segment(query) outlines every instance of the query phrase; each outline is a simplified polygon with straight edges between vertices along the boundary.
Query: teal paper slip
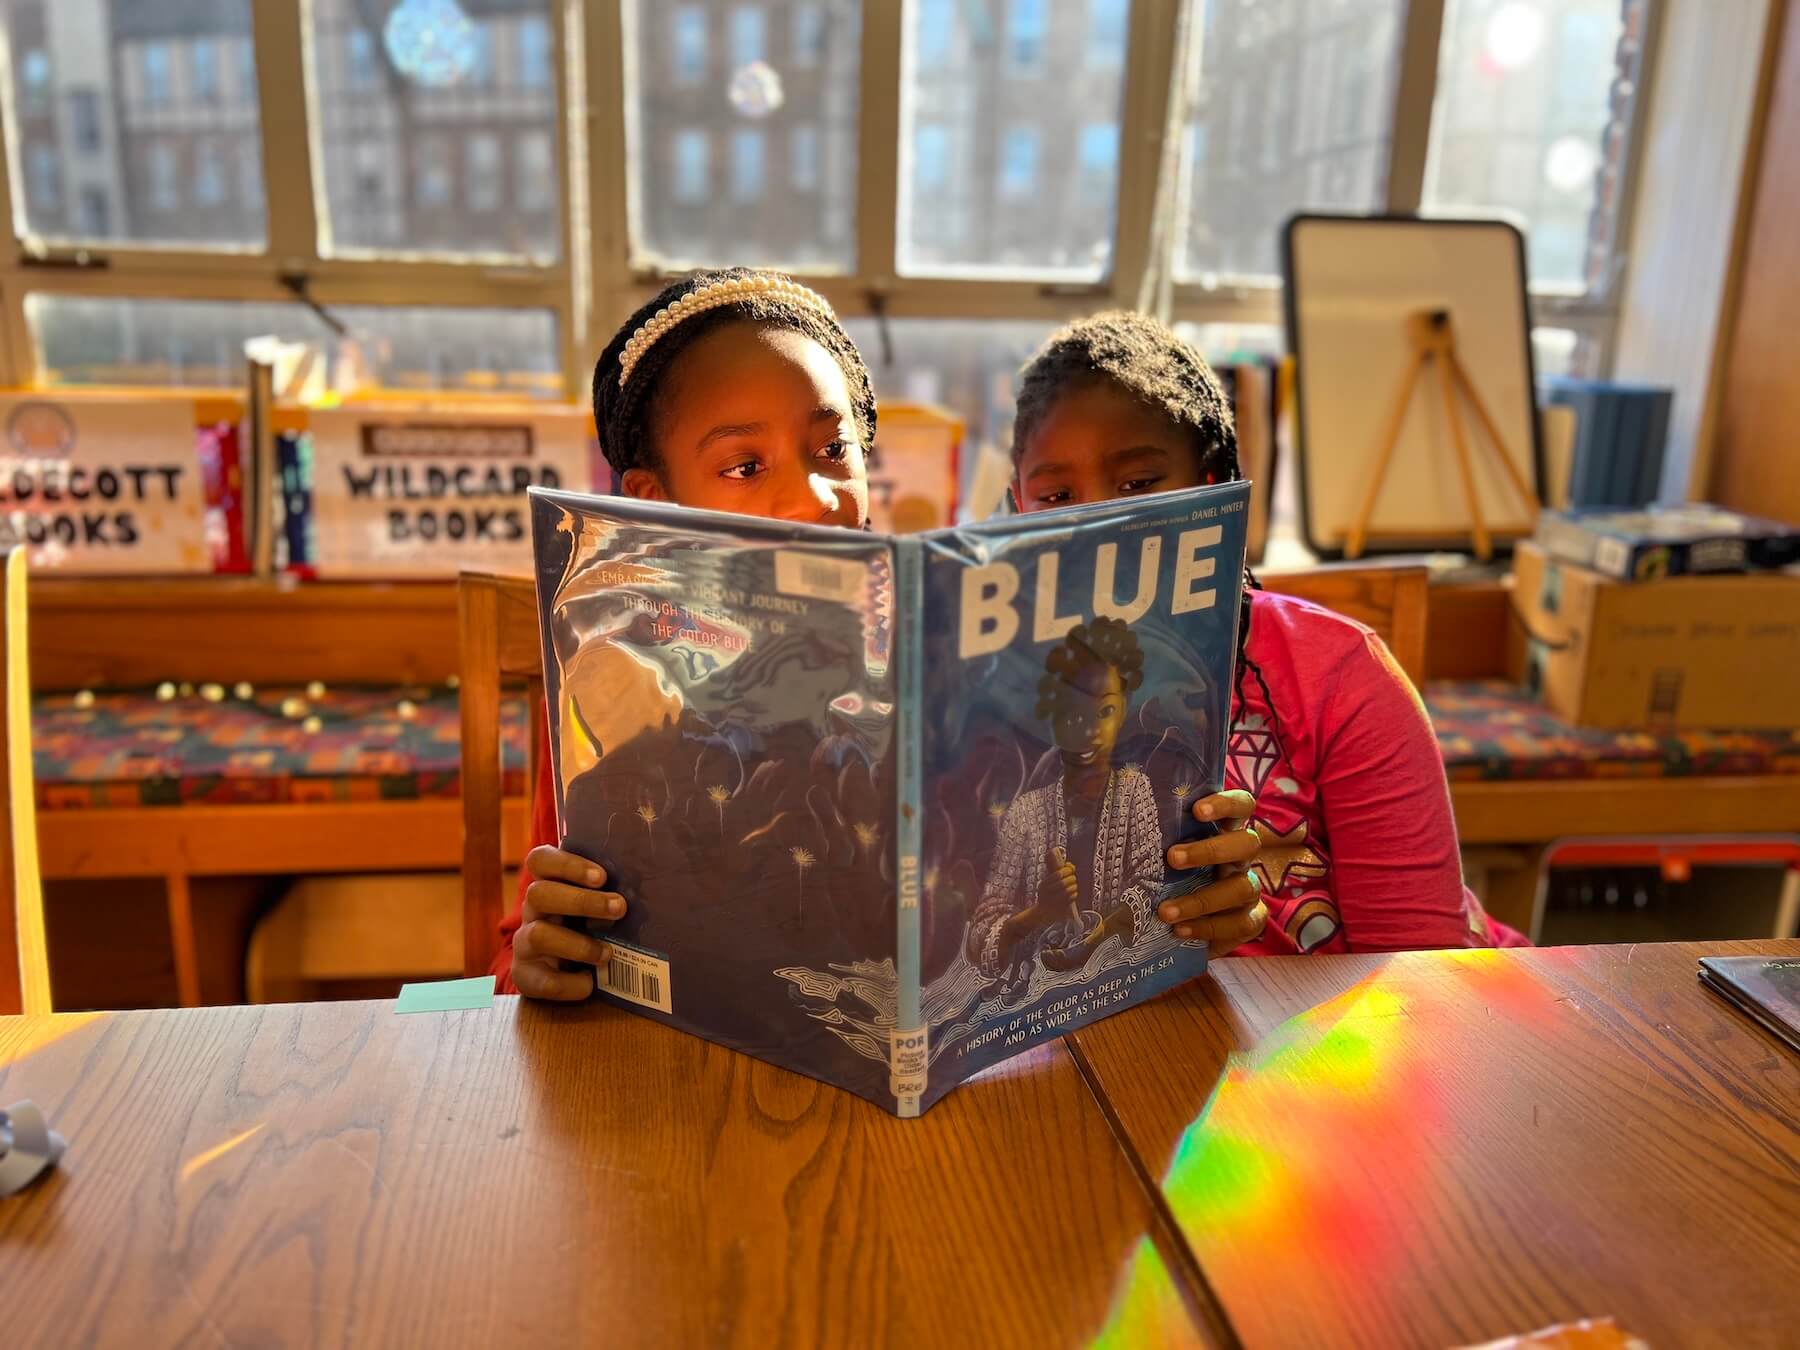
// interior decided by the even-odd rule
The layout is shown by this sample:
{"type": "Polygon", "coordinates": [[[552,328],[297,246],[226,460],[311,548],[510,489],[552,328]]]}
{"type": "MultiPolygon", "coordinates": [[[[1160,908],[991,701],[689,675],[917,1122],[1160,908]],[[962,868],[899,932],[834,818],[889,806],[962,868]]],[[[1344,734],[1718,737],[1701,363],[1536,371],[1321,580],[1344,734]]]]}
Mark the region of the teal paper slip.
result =
{"type": "Polygon", "coordinates": [[[492,1004],[495,988],[495,976],[489,975],[445,981],[404,984],[395,1007],[396,1014],[487,1008],[492,1004]]]}

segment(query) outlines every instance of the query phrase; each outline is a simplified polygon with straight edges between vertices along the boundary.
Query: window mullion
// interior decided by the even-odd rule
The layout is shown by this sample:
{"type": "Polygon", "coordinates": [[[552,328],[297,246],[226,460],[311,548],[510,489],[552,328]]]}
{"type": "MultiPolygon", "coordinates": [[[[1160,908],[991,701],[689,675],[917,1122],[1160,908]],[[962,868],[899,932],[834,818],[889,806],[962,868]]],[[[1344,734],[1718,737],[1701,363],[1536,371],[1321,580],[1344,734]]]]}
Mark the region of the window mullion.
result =
{"type": "Polygon", "coordinates": [[[306,30],[310,6],[291,0],[253,0],[253,38],[260,106],[260,122],[268,239],[265,256],[279,269],[309,266],[319,255],[319,239],[315,214],[315,189],[306,84],[306,30]]]}
{"type": "Polygon", "coordinates": [[[1146,274],[1168,268],[1180,240],[1174,217],[1185,208],[1171,193],[1167,202],[1168,218],[1158,222],[1159,193],[1164,173],[1173,167],[1166,142],[1171,105],[1176,96],[1182,12],[1193,0],[1135,0],[1131,8],[1128,62],[1121,111],[1120,150],[1111,290],[1114,303],[1129,309],[1137,305],[1146,274]]]}
{"type": "Polygon", "coordinates": [[[896,287],[898,274],[896,261],[903,87],[904,5],[897,0],[863,6],[861,24],[857,211],[855,276],[869,289],[881,291],[896,287]]]}
{"type": "Polygon", "coordinates": [[[1416,214],[1421,206],[1436,88],[1445,0],[1412,0],[1406,5],[1398,77],[1395,84],[1394,107],[1385,203],[1388,213],[1416,214]]]}
{"type": "Polygon", "coordinates": [[[621,2],[584,6],[586,16],[584,28],[588,177],[592,192],[588,221],[589,281],[593,319],[581,361],[590,367],[599,346],[632,309],[631,212],[627,144],[628,132],[625,46],[631,33],[624,11],[630,7],[621,2]]]}

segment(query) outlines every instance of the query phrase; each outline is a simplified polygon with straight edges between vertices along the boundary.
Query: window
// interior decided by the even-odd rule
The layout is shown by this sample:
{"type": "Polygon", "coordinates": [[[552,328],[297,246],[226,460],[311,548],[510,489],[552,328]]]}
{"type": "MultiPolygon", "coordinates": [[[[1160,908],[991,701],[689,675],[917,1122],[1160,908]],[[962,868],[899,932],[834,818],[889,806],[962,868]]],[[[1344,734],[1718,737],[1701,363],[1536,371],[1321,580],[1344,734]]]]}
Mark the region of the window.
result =
{"type": "Polygon", "coordinates": [[[359,206],[368,209],[379,209],[387,195],[388,169],[382,147],[374,142],[365,142],[358,145],[354,156],[356,201],[359,206]]]}
{"type": "MultiPolygon", "coordinates": [[[[987,10],[1006,24],[1004,31],[975,23],[982,6],[959,6],[957,22],[945,22],[949,12],[926,3],[907,7],[910,59],[902,76],[902,134],[913,155],[912,173],[902,175],[895,259],[904,276],[984,276],[1100,280],[1110,269],[1118,174],[1116,164],[1099,178],[1075,154],[1083,122],[1117,120],[1122,110],[1124,68],[1082,70],[1079,97],[1050,98],[1037,74],[1018,76],[1020,45],[1035,45],[1039,55],[1026,64],[1048,64],[1049,5],[1011,0],[987,10]],[[960,146],[953,217],[945,218],[946,202],[932,195],[946,181],[949,145],[960,146]],[[944,130],[920,135],[927,126],[944,130]]],[[[1086,29],[1078,24],[1068,35],[1074,50],[1086,42],[1086,29]]]]}
{"type": "Polygon", "coordinates": [[[416,201],[422,207],[448,206],[452,195],[452,175],[447,144],[441,139],[434,138],[419,142],[417,147],[416,186],[416,201]]]}
{"type": "Polygon", "coordinates": [[[85,238],[105,238],[111,234],[109,201],[104,190],[92,185],[85,185],[80,190],[75,228],[78,235],[85,238]]]}
{"type": "Polygon", "coordinates": [[[949,129],[941,125],[922,125],[917,128],[914,135],[913,180],[916,191],[923,195],[942,192],[949,182],[949,129]]]}
{"type": "Polygon", "coordinates": [[[700,5],[684,4],[673,7],[671,11],[671,26],[673,53],[672,63],[676,81],[680,83],[697,83],[705,77],[708,65],[706,12],[700,5]]]}
{"type": "Polygon", "coordinates": [[[1012,73],[1019,75],[1042,74],[1046,60],[1047,0],[1007,0],[1007,54],[1012,73]]]}
{"type": "Polygon", "coordinates": [[[825,56],[825,16],[823,6],[818,3],[799,3],[792,8],[790,23],[790,64],[796,68],[811,68],[817,66],[825,56]]]}
{"type": "Polygon", "coordinates": [[[1000,167],[1000,191],[1004,197],[1023,198],[1031,195],[1036,184],[1039,137],[1035,127],[1013,127],[1006,133],[1000,167]]]}
{"type": "Polygon", "coordinates": [[[349,49],[350,61],[312,60],[312,168],[324,191],[317,208],[321,251],[328,256],[416,253],[452,259],[476,257],[549,264],[560,255],[561,179],[552,177],[550,206],[514,212],[503,210],[507,170],[501,148],[530,133],[557,136],[563,125],[551,80],[531,99],[495,97],[502,75],[511,89],[513,71],[527,60],[533,26],[540,26],[547,60],[552,0],[522,0],[453,6],[409,0],[398,6],[353,0],[309,0],[309,40],[315,53],[349,49]],[[384,163],[410,167],[414,187],[391,210],[369,211],[362,204],[356,164],[362,143],[379,145],[384,163]],[[367,14],[450,13],[464,17],[429,42],[415,33],[408,42],[397,25],[370,27],[367,14]],[[368,42],[367,65],[355,53],[368,42]]]}
{"type": "Polygon", "coordinates": [[[33,49],[23,55],[20,61],[20,97],[23,110],[30,113],[40,113],[46,110],[49,103],[51,87],[51,70],[49,56],[41,49],[33,49]]]}
{"type": "Polygon", "coordinates": [[[782,81],[780,105],[743,97],[762,75],[765,95],[780,76],[761,68],[745,77],[743,62],[780,56],[790,10],[760,5],[670,6],[661,0],[631,0],[635,42],[625,54],[628,142],[625,164],[632,217],[631,265],[674,268],[731,264],[764,265],[793,270],[849,271],[855,265],[861,6],[853,0],[821,0],[823,57],[814,73],[782,81]],[[705,88],[694,89],[662,40],[664,22],[673,24],[673,55],[679,57],[685,23],[703,35],[702,15],[717,14],[723,51],[705,88]],[[792,127],[817,127],[816,187],[786,191],[796,172],[792,127]],[[767,29],[771,14],[783,25],[771,37],[767,29]]]}
{"type": "Polygon", "coordinates": [[[556,166],[551,139],[547,132],[535,131],[521,136],[518,145],[518,178],[517,203],[521,210],[546,211],[553,209],[556,198],[555,184],[556,166]]]}
{"type": "Polygon", "coordinates": [[[0,0],[0,26],[12,54],[11,74],[0,91],[0,114],[15,145],[15,211],[25,230],[63,241],[188,248],[261,248],[266,233],[259,176],[255,195],[238,191],[235,172],[242,144],[260,150],[260,111],[254,96],[226,107],[229,51],[251,28],[251,0],[212,0],[185,4],[103,3],[98,0],[0,0]],[[44,197],[45,174],[32,168],[30,147],[40,142],[56,148],[57,198],[44,197]],[[43,83],[45,102],[27,117],[32,81],[43,83]],[[211,141],[211,164],[198,159],[200,141],[211,141]]]}
{"type": "Polygon", "coordinates": [[[209,138],[195,144],[194,199],[201,206],[216,206],[225,201],[227,195],[223,159],[217,143],[209,138]]]}
{"type": "Polygon", "coordinates": [[[1117,180],[1119,132],[1117,124],[1089,124],[1082,127],[1078,145],[1078,160],[1082,180],[1090,192],[1110,192],[1117,180]]]}
{"type": "Polygon", "coordinates": [[[732,138],[732,195],[737,202],[753,202],[762,196],[764,183],[764,138],[762,132],[755,130],[741,129],[734,132],[732,138]]]}
{"type": "Polygon", "coordinates": [[[739,5],[732,12],[732,58],[735,66],[740,67],[765,59],[766,37],[766,17],[762,6],[739,5]]]}
{"type": "Polygon", "coordinates": [[[379,85],[380,74],[375,39],[369,31],[356,26],[346,32],[346,47],[348,67],[347,85],[351,90],[364,91],[375,89],[379,85]]]}
{"type": "Polygon", "coordinates": [[[1332,6],[1222,4],[1205,7],[1196,114],[1188,129],[1188,197],[1181,213],[1185,239],[1176,259],[1178,276],[1206,281],[1220,277],[1271,280],[1279,276],[1278,240],[1286,218],[1301,210],[1370,211],[1383,207],[1405,0],[1336,0],[1332,6]]]}
{"type": "Polygon", "coordinates": [[[709,147],[706,132],[688,128],[676,134],[674,149],[675,176],[674,193],[676,200],[687,203],[696,203],[705,200],[707,195],[709,166],[709,147]]]}
{"type": "Polygon", "coordinates": [[[491,211],[499,208],[501,196],[500,180],[501,172],[499,139],[492,133],[483,132],[470,135],[465,142],[465,180],[467,205],[471,210],[491,211]]]}
{"type": "MultiPolygon", "coordinates": [[[[315,344],[331,363],[340,358],[342,340],[302,305],[74,296],[39,293],[26,297],[25,310],[41,373],[59,383],[222,387],[242,383],[243,343],[264,333],[315,344]]],[[[333,314],[347,325],[373,378],[384,387],[425,390],[448,387],[517,396],[561,398],[556,318],[552,312],[529,309],[481,309],[429,306],[338,306],[333,314]]]]}
{"type": "Polygon", "coordinates": [[[164,104],[172,99],[171,57],[169,47],[163,42],[144,43],[139,51],[141,81],[144,100],[151,104],[164,104]]]}
{"type": "Polygon", "coordinates": [[[960,46],[953,40],[958,18],[957,0],[917,0],[911,7],[917,19],[909,28],[913,35],[915,60],[923,68],[941,67],[949,63],[960,46]]]}
{"type": "Polygon", "coordinates": [[[242,199],[247,208],[259,213],[264,209],[264,198],[260,144],[254,139],[242,138],[238,147],[240,188],[242,199]]]}
{"type": "Polygon", "coordinates": [[[1503,213],[1517,220],[1528,234],[1528,272],[1534,286],[1581,294],[1606,290],[1634,99],[1645,7],[1641,0],[1512,0],[1499,4],[1447,0],[1424,194],[1426,211],[1503,213]]]}
{"type": "Polygon", "coordinates": [[[819,154],[820,140],[817,125],[801,124],[793,127],[790,134],[790,185],[797,191],[814,191],[819,187],[820,173],[819,154]]]}
{"type": "Polygon", "coordinates": [[[1109,68],[1123,65],[1126,57],[1128,9],[1127,0],[1089,0],[1087,59],[1092,66],[1109,68]]]}
{"type": "Polygon", "coordinates": [[[201,38],[190,44],[189,55],[193,92],[196,99],[205,102],[218,102],[221,93],[219,55],[217,43],[209,38],[201,38]]]}
{"type": "Polygon", "coordinates": [[[76,149],[84,153],[95,153],[104,148],[100,94],[90,89],[72,91],[69,97],[70,117],[76,149]]]}
{"type": "Polygon", "coordinates": [[[149,199],[152,209],[163,212],[173,212],[181,207],[178,161],[175,149],[166,142],[156,142],[149,146],[146,153],[146,162],[149,180],[149,199]]]}
{"type": "Polygon", "coordinates": [[[552,37],[549,22],[542,16],[530,16],[520,23],[516,36],[519,84],[527,89],[548,90],[552,85],[552,37]]]}
{"type": "Polygon", "coordinates": [[[33,205],[46,212],[60,212],[62,205],[62,195],[59,157],[54,146],[42,143],[30,145],[26,155],[28,198],[33,205]]]}
{"type": "Polygon", "coordinates": [[[247,36],[237,40],[234,45],[237,80],[237,97],[239,102],[253,105],[257,102],[258,86],[253,41],[247,36]]]}
{"type": "Polygon", "coordinates": [[[468,61],[468,76],[464,82],[479,88],[487,88],[493,84],[493,23],[475,22],[470,29],[470,57],[468,61]]]}

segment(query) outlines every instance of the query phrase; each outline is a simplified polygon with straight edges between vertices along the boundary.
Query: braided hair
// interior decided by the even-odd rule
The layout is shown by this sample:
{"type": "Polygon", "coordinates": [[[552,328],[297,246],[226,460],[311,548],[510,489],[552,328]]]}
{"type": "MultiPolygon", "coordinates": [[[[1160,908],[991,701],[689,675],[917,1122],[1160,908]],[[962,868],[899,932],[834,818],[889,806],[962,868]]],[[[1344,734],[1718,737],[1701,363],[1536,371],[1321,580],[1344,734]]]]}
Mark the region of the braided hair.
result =
{"type": "Polygon", "coordinates": [[[1118,619],[1101,617],[1089,624],[1077,625],[1047,654],[1045,675],[1040,678],[1035,716],[1043,720],[1054,720],[1077,685],[1077,676],[1085,667],[1112,668],[1119,676],[1121,689],[1127,696],[1142,684],[1144,656],[1141,646],[1130,626],[1118,619]]]}
{"type": "MultiPolygon", "coordinates": [[[[1026,447],[1059,398],[1084,383],[1104,380],[1164,416],[1189,436],[1203,482],[1241,481],[1234,418],[1220,381],[1199,351],[1160,321],[1139,313],[1113,310],[1073,322],[1052,335],[1021,373],[1011,454],[1016,468],[1026,447]]],[[[1251,592],[1262,587],[1246,565],[1240,615],[1234,682],[1241,707],[1247,671],[1257,679],[1280,737],[1279,721],[1267,681],[1246,653],[1252,615],[1251,592]]]]}
{"type": "Polygon", "coordinates": [[[658,399],[668,373],[681,354],[709,332],[732,322],[749,321],[794,331],[818,343],[835,358],[846,379],[858,432],[866,450],[874,443],[876,408],[870,375],[858,350],[836,318],[802,301],[775,291],[749,293],[739,300],[693,315],[664,332],[637,361],[628,379],[621,381],[621,355],[634,332],[686,293],[721,282],[745,279],[784,280],[780,273],[735,267],[696,271],[668,285],[627,319],[604,349],[595,366],[592,387],[593,410],[602,450],[613,471],[621,477],[631,469],[661,470],[654,430],[658,399]]]}

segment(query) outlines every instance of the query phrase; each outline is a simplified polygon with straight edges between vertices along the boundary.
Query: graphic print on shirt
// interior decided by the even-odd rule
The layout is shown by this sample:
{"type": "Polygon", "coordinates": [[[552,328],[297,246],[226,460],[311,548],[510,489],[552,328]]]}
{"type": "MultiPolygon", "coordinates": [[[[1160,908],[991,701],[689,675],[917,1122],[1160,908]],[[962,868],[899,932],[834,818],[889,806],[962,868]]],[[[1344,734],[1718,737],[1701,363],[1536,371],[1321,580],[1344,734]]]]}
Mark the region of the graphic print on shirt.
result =
{"type": "Polygon", "coordinates": [[[1261,712],[1248,711],[1238,704],[1228,743],[1225,787],[1249,791],[1258,803],[1252,823],[1263,843],[1253,864],[1269,914],[1269,930],[1283,934],[1294,951],[1307,955],[1334,943],[1343,950],[1341,917],[1330,891],[1330,863],[1319,842],[1311,837],[1310,823],[1295,798],[1301,788],[1289,772],[1285,751],[1276,730],[1261,712]]]}

